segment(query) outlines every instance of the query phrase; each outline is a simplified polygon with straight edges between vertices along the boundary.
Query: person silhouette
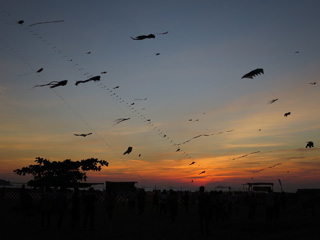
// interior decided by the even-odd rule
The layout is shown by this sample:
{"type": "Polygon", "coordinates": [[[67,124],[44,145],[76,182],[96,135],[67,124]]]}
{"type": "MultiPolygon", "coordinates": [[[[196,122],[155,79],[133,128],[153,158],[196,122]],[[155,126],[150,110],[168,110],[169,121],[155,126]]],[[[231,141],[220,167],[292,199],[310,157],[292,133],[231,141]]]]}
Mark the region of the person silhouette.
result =
{"type": "Polygon", "coordinates": [[[106,212],[108,216],[109,221],[111,221],[113,218],[113,214],[115,203],[115,195],[112,191],[108,191],[108,189],[105,193],[105,197],[104,201],[106,210],[106,212]]]}
{"type": "Polygon", "coordinates": [[[84,197],[83,202],[84,200],[84,220],[83,229],[86,229],[88,221],[89,223],[90,221],[90,230],[94,230],[95,212],[95,203],[97,199],[97,198],[92,187],[90,187],[88,191],[84,197]]]}
{"type": "Polygon", "coordinates": [[[189,209],[189,203],[190,199],[188,191],[185,191],[183,195],[182,200],[185,211],[185,213],[188,213],[189,209]]]}
{"type": "Polygon", "coordinates": [[[204,234],[210,235],[209,224],[210,219],[209,212],[209,198],[205,192],[205,188],[204,186],[200,186],[199,188],[198,203],[198,209],[199,217],[200,229],[201,233],[206,233],[204,234]]]}
{"type": "Polygon", "coordinates": [[[62,222],[64,218],[67,207],[67,203],[68,199],[66,193],[66,188],[62,187],[61,187],[58,192],[56,196],[56,208],[58,215],[57,229],[60,229],[62,222]]]}
{"type": "Polygon", "coordinates": [[[45,190],[42,195],[41,202],[40,200],[41,218],[41,227],[44,228],[46,223],[46,227],[49,228],[51,223],[51,215],[53,210],[54,202],[54,198],[53,193],[51,188],[47,186],[45,189],[45,190]]]}
{"type": "Polygon", "coordinates": [[[171,189],[170,188],[168,199],[168,204],[170,212],[170,217],[172,222],[176,222],[175,221],[177,215],[178,205],[178,199],[177,192],[176,192],[171,189]]]}
{"type": "Polygon", "coordinates": [[[71,209],[71,222],[70,227],[72,230],[76,230],[79,228],[80,218],[80,210],[81,200],[79,190],[76,186],[74,189],[73,195],[72,195],[70,200],[69,205],[71,209]]]}
{"type": "Polygon", "coordinates": [[[167,212],[168,196],[167,192],[164,188],[164,191],[163,189],[160,195],[160,208],[159,212],[160,218],[163,214],[165,218],[167,216],[167,212]]]}

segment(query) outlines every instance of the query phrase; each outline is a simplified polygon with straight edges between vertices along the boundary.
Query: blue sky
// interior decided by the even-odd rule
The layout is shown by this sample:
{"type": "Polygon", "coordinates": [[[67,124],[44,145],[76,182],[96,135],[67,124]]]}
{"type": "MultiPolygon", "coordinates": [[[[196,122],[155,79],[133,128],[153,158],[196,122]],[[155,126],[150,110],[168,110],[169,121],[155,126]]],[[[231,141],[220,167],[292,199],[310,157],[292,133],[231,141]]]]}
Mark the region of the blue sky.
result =
{"type": "Polygon", "coordinates": [[[192,187],[204,184],[212,188],[219,185],[229,185],[236,188],[249,181],[276,181],[280,177],[290,190],[307,186],[317,187],[319,172],[319,149],[320,115],[318,110],[319,96],[319,46],[320,34],[318,9],[320,5],[319,1],[229,1],[0,1],[0,36],[0,102],[1,112],[0,143],[2,155],[0,159],[0,178],[16,181],[24,181],[12,173],[13,169],[32,164],[36,156],[61,161],[68,158],[75,160],[93,157],[109,160],[110,166],[98,174],[92,174],[90,180],[137,180],[141,186],[176,186],[192,187]],[[52,89],[48,87],[31,88],[36,85],[67,79],[68,85],[52,89]],[[251,79],[240,79],[244,74],[256,68],[264,68],[264,74],[251,79]],[[165,35],[157,34],[155,39],[135,41],[129,37],[167,31],[165,35]],[[82,80],[101,74],[101,81],[74,85],[75,81],[82,80]],[[94,132],[90,137],[78,138],[73,133],[94,132]],[[208,137],[202,136],[182,145],[176,146],[200,134],[214,134],[208,137]],[[314,141],[315,148],[305,149],[306,141],[314,141]],[[131,119],[114,126],[114,121],[119,118],[131,119]],[[133,147],[131,155],[122,155],[129,145],[133,147]],[[64,21],[30,26],[32,24],[58,20],[64,21]],[[268,100],[277,99],[276,103],[268,104],[268,100]],[[265,170],[253,175],[252,170],[265,170]],[[291,115],[285,118],[283,114],[290,111],[291,115]],[[41,73],[35,73],[39,68],[45,68],[41,73]],[[243,159],[231,160],[247,154],[243,159]],[[22,25],[18,24],[19,19],[25,21],[22,25]],[[274,168],[268,168],[278,163],[282,163],[274,168]],[[205,170],[206,174],[198,175],[205,170]]]}

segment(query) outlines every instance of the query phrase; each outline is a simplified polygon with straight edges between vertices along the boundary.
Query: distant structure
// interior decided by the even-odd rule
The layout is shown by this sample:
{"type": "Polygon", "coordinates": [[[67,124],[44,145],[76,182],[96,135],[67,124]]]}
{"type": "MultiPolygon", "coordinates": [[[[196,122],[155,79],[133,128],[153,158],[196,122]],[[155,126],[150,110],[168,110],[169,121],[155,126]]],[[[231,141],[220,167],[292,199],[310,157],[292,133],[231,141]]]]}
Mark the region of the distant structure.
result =
{"type": "Polygon", "coordinates": [[[0,179],[0,186],[11,186],[13,185],[9,182],[11,181],[5,181],[7,180],[0,179]]]}
{"type": "Polygon", "coordinates": [[[135,186],[135,184],[138,182],[115,182],[105,181],[106,191],[111,191],[117,193],[124,193],[134,191],[138,190],[137,189],[135,186]]]}
{"type": "Polygon", "coordinates": [[[273,187],[274,183],[247,183],[243,185],[245,186],[244,187],[246,191],[253,192],[266,192],[273,191],[273,187]]]}

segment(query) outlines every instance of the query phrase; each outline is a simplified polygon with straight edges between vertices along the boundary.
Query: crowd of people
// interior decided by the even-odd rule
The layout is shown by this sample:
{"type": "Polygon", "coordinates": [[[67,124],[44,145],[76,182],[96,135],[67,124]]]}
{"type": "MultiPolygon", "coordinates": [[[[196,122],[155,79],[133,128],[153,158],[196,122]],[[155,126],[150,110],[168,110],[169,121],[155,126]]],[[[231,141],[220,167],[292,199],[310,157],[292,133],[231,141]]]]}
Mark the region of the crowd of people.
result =
{"type": "Polygon", "coordinates": [[[155,190],[152,192],[147,192],[143,189],[138,189],[121,194],[122,201],[119,200],[119,193],[108,191],[101,192],[93,189],[92,187],[87,190],[79,190],[77,187],[72,190],[64,188],[53,188],[47,187],[42,190],[41,198],[37,201],[32,198],[28,190],[23,186],[20,190],[20,205],[21,211],[25,217],[39,212],[41,229],[59,228],[67,226],[71,230],[94,230],[97,211],[103,211],[109,221],[114,221],[114,213],[119,214],[114,209],[121,208],[125,208],[127,213],[133,216],[146,216],[151,213],[161,219],[167,219],[173,223],[177,221],[177,216],[180,214],[188,215],[191,210],[195,213],[194,219],[198,224],[199,231],[204,234],[211,234],[210,230],[212,223],[222,224],[229,221],[230,217],[237,214],[240,208],[245,209],[247,221],[254,221],[257,216],[257,208],[265,207],[265,221],[274,221],[279,218],[288,206],[294,206],[297,211],[314,216],[316,213],[316,208],[319,201],[319,194],[309,193],[302,194],[290,193],[274,193],[272,190],[267,193],[221,191],[206,191],[204,186],[200,186],[199,191],[194,192],[186,191],[175,191],[171,189],[155,190]],[[104,208],[97,208],[98,204],[104,208]]]}

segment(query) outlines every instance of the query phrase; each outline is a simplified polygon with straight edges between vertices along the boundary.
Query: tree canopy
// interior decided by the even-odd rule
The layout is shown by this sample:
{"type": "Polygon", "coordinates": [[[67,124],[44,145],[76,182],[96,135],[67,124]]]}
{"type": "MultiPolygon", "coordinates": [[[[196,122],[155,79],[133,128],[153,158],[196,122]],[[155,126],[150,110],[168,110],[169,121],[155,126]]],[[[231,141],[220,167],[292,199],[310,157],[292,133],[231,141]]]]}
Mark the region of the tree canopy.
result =
{"type": "Polygon", "coordinates": [[[87,178],[86,171],[100,171],[102,168],[102,166],[108,166],[108,162],[104,160],[99,160],[96,158],[91,158],[79,161],[71,161],[69,158],[61,162],[59,161],[50,161],[41,157],[37,157],[35,160],[36,164],[12,171],[18,175],[24,176],[27,174],[33,175],[33,179],[28,182],[28,186],[41,187],[47,186],[54,187],[70,187],[81,186],[81,181],[86,181],[88,177],[87,178]]]}

